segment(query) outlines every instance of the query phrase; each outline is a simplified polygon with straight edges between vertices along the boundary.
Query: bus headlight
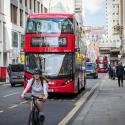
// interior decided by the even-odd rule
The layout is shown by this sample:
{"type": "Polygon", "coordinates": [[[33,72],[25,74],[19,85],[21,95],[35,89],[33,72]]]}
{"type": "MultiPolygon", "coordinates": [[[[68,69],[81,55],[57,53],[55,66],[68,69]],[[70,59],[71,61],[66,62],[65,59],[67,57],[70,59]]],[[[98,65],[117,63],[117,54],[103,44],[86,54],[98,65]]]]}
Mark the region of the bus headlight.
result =
{"type": "Polygon", "coordinates": [[[63,85],[66,85],[70,83],[71,81],[72,83],[72,79],[65,81],[63,85]]]}

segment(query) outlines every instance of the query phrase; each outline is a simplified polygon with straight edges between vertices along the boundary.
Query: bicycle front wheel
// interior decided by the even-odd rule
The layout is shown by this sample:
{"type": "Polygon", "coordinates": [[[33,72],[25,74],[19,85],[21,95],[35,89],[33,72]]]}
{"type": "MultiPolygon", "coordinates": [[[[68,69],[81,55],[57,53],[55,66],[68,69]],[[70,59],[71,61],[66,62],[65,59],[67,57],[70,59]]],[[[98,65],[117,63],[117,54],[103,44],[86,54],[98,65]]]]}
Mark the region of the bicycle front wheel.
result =
{"type": "Polygon", "coordinates": [[[29,125],[35,125],[35,123],[34,114],[32,110],[29,115],[28,124],[29,125]]]}

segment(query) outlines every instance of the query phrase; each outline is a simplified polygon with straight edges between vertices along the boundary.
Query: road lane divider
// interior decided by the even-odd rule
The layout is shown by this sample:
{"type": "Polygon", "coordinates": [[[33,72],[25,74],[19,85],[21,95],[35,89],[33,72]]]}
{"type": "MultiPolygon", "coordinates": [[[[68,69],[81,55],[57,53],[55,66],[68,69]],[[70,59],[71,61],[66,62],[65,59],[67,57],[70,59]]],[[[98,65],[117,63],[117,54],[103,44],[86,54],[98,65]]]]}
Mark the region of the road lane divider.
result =
{"type": "Polygon", "coordinates": [[[12,109],[18,107],[18,105],[16,104],[7,108],[12,109]]]}
{"type": "Polygon", "coordinates": [[[5,111],[1,110],[0,109],[0,113],[3,113],[5,111]]]}
{"type": "Polygon", "coordinates": [[[10,83],[6,83],[1,86],[10,86],[10,83]]]}
{"type": "Polygon", "coordinates": [[[4,98],[14,95],[19,94],[19,92],[13,92],[15,93],[8,94],[3,96],[3,98],[4,98]]]}
{"type": "Polygon", "coordinates": [[[97,87],[98,87],[99,83],[97,83],[91,90],[87,92],[75,103],[75,107],[66,115],[58,125],[64,125],[68,124],[68,123],[71,119],[73,117],[83,104],[87,103],[86,102],[89,98],[94,92],[97,87]]]}
{"type": "Polygon", "coordinates": [[[22,101],[24,102],[20,102],[19,105],[27,103],[29,101],[22,101]]]}

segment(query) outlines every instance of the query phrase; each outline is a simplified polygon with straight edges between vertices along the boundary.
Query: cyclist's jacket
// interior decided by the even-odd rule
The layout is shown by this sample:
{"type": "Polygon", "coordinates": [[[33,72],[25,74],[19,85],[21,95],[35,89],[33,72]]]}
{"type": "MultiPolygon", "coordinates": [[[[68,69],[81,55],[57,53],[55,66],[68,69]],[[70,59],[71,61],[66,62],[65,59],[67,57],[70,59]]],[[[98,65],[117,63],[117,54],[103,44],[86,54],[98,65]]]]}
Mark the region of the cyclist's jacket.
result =
{"type": "Polygon", "coordinates": [[[28,89],[32,86],[32,95],[36,96],[37,97],[41,95],[47,95],[48,97],[48,85],[46,81],[44,80],[43,79],[43,83],[42,85],[40,80],[39,82],[41,83],[37,83],[36,79],[32,85],[32,82],[33,78],[29,80],[27,85],[25,89],[27,90],[28,89]]]}

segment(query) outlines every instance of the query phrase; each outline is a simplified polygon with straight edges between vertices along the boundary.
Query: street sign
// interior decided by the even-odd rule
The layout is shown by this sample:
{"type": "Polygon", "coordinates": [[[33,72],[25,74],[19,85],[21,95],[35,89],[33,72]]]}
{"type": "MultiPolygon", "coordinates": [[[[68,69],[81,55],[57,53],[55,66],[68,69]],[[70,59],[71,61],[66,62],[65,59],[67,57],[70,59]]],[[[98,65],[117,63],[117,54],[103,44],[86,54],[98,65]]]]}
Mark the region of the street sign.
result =
{"type": "Polygon", "coordinates": [[[78,61],[82,61],[83,60],[83,56],[82,53],[78,53],[76,59],[78,61]]]}
{"type": "Polygon", "coordinates": [[[24,55],[20,55],[20,62],[23,63],[24,63],[25,57],[24,55]]]}

